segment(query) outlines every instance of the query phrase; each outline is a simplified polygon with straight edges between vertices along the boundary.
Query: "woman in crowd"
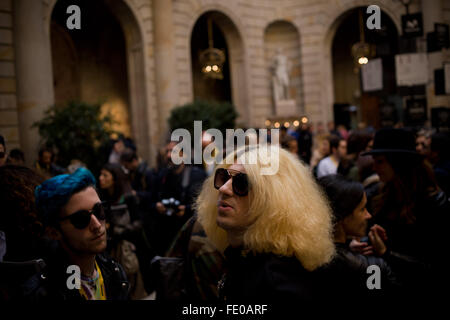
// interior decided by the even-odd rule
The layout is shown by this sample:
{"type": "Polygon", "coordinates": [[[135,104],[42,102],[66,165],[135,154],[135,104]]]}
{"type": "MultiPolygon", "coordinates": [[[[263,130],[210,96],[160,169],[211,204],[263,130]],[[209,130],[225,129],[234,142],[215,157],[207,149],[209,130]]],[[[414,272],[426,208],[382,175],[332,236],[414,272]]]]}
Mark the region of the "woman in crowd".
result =
{"type": "MultiPolygon", "coordinates": [[[[361,299],[378,297],[389,298],[386,294],[391,292],[397,284],[393,273],[388,265],[382,258],[372,255],[364,255],[351,251],[348,245],[348,240],[353,237],[364,237],[367,231],[368,221],[372,215],[366,210],[367,198],[362,184],[348,179],[340,175],[330,175],[320,178],[318,181],[323,188],[329,200],[334,217],[334,239],[336,246],[336,255],[331,264],[327,266],[324,270],[330,278],[330,283],[333,283],[331,295],[336,299],[361,299]],[[369,276],[367,272],[368,268],[374,265],[378,266],[381,271],[380,282],[372,284],[382,290],[370,290],[367,285],[367,280],[369,276]]],[[[375,246],[373,254],[380,256],[385,252],[378,251],[382,248],[376,247],[375,246]]]]}
{"type": "Polygon", "coordinates": [[[43,264],[30,262],[35,259],[46,259],[54,247],[54,243],[44,237],[45,228],[36,208],[34,190],[36,186],[40,185],[45,179],[30,168],[8,164],[0,167],[0,201],[2,205],[0,212],[0,301],[22,299],[23,290],[22,286],[36,271],[34,270],[43,264]]]}
{"type": "Polygon", "coordinates": [[[317,166],[320,161],[329,155],[331,151],[330,146],[330,139],[329,141],[330,136],[328,135],[323,134],[315,137],[314,145],[315,145],[309,165],[310,165],[310,170],[314,172],[315,171],[317,170],[317,166]]]}
{"type": "Polygon", "coordinates": [[[206,180],[196,203],[199,220],[209,238],[217,248],[225,253],[227,270],[219,285],[219,295],[227,301],[246,300],[267,301],[294,300],[298,303],[315,300],[322,291],[321,279],[312,271],[329,262],[334,254],[334,247],[332,235],[331,213],[325,199],[307,167],[300,162],[296,156],[276,146],[262,147],[256,145],[240,149],[226,157],[224,164],[218,166],[214,175],[206,180]]]}
{"type": "Polygon", "coordinates": [[[132,191],[131,185],[126,175],[121,166],[117,164],[107,163],[102,167],[99,178],[99,192],[101,200],[108,202],[110,209],[107,218],[109,239],[108,248],[112,257],[116,259],[124,268],[131,286],[130,298],[134,299],[141,299],[148,295],[145,290],[139,263],[138,256],[144,256],[142,241],[142,220],[138,208],[138,198],[132,191]]]}
{"type": "Polygon", "coordinates": [[[281,147],[286,150],[292,153],[297,155],[298,153],[298,143],[296,139],[292,136],[288,134],[283,138],[283,139],[281,142],[281,147]]]}
{"type": "Polygon", "coordinates": [[[43,251],[46,246],[45,240],[43,239],[44,229],[40,218],[38,215],[34,200],[35,199],[34,192],[35,187],[42,183],[45,179],[34,171],[26,167],[13,165],[5,165],[0,168],[0,200],[2,204],[2,211],[0,215],[0,232],[3,232],[6,240],[4,246],[6,254],[3,259],[6,261],[23,261],[38,258],[43,258],[43,251]]]}
{"type": "Polygon", "coordinates": [[[434,293],[433,288],[447,276],[442,261],[442,256],[446,249],[446,230],[450,209],[448,198],[437,186],[432,170],[425,162],[423,157],[416,152],[414,137],[412,133],[402,129],[381,129],[376,133],[372,150],[367,153],[374,157],[374,168],[383,183],[380,194],[375,197],[373,203],[374,222],[379,225],[372,227],[371,243],[374,248],[379,247],[377,251],[384,252],[384,256],[402,283],[407,294],[413,297],[428,292],[434,293]]]}

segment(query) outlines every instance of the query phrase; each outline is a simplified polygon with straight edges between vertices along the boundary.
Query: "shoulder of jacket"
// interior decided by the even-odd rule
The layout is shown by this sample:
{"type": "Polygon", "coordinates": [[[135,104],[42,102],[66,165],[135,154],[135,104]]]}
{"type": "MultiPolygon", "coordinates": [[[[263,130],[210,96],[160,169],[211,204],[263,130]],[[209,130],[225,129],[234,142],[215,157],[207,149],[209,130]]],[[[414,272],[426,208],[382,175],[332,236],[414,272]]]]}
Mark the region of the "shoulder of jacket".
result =
{"type": "Polygon", "coordinates": [[[273,254],[263,254],[260,259],[263,261],[261,263],[263,267],[264,271],[273,274],[286,274],[286,275],[294,273],[300,276],[302,272],[307,270],[303,266],[301,262],[295,257],[291,257],[281,256],[273,254]]]}
{"type": "Polygon", "coordinates": [[[104,277],[108,279],[106,280],[115,279],[114,281],[119,281],[123,287],[129,286],[128,280],[125,271],[120,263],[115,260],[105,253],[97,255],[96,259],[99,264],[99,266],[103,274],[105,272],[104,277]]]}
{"type": "Polygon", "coordinates": [[[118,271],[120,271],[121,267],[119,263],[115,261],[115,260],[105,253],[101,253],[96,256],[96,260],[99,265],[99,266],[102,271],[105,270],[109,272],[118,271]]]}
{"type": "Polygon", "coordinates": [[[438,205],[439,207],[444,206],[449,204],[450,200],[450,199],[442,190],[439,191],[431,197],[432,201],[438,205]]]}
{"type": "Polygon", "coordinates": [[[336,252],[337,253],[335,259],[338,263],[342,263],[345,264],[345,267],[348,267],[354,270],[365,270],[370,265],[369,260],[366,256],[356,253],[355,253],[348,249],[339,248],[336,252]]]}

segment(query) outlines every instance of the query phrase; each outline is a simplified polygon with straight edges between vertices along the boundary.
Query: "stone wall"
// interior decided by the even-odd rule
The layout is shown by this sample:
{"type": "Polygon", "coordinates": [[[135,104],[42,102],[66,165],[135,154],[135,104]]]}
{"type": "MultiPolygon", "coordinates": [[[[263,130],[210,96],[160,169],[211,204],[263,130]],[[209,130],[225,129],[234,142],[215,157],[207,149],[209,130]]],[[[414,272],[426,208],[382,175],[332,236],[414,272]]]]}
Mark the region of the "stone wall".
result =
{"type": "MultiPolygon", "coordinates": [[[[400,1],[382,0],[170,0],[104,0],[119,21],[124,32],[127,52],[127,65],[129,82],[130,114],[133,135],[143,156],[153,163],[157,148],[164,140],[167,117],[174,106],[193,101],[193,92],[190,42],[194,25],[201,15],[210,11],[219,12],[218,23],[224,33],[230,52],[232,91],[232,99],[241,115],[240,124],[258,127],[264,126],[264,120],[272,114],[271,86],[265,39],[267,28],[275,22],[281,21],[290,25],[298,34],[289,41],[297,46],[292,48],[296,79],[292,83],[299,111],[308,115],[313,122],[326,122],[333,118],[332,109],[334,98],[331,50],[333,37],[346,11],[361,6],[378,5],[392,20],[401,34],[401,15],[406,12],[400,1]],[[170,26],[166,44],[158,20],[170,26]],[[165,69],[172,75],[167,83],[164,77],[165,69]],[[167,16],[161,18],[161,11],[167,16]]],[[[12,28],[12,0],[0,0],[0,129],[12,146],[19,144],[18,121],[21,117],[16,108],[19,97],[16,93],[16,85],[22,81],[14,71],[14,34],[12,28]]],[[[41,0],[44,8],[43,22],[49,34],[51,12],[57,0],[41,0]]],[[[444,22],[450,22],[450,0],[441,2],[444,22]]],[[[425,1],[413,0],[410,12],[422,11],[425,1]]],[[[448,104],[440,98],[430,101],[448,104]]],[[[448,60],[448,54],[444,52],[443,59],[448,60]]]]}
{"type": "MultiPolygon", "coordinates": [[[[152,2],[148,0],[104,0],[105,3],[119,22],[123,30],[126,44],[126,61],[128,76],[128,84],[130,111],[131,133],[136,142],[140,155],[153,164],[156,162],[157,147],[160,141],[161,131],[159,127],[159,114],[156,103],[155,74],[153,22],[152,13],[152,2]]],[[[44,23],[50,30],[51,14],[57,0],[42,0],[44,5],[44,23]]]]}
{"type": "Polygon", "coordinates": [[[13,38],[13,27],[12,0],[0,0],[0,132],[4,137],[6,141],[7,151],[20,146],[17,109],[16,86],[13,38]]]}
{"type": "Polygon", "coordinates": [[[245,106],[249,115],[249,126],[264,126],[264,121],[270,114],[272,110],[271,89],[265,50],[264,37],[266,28],[275,21],[284,21],[293,25],[298,31],[299,54],[300,60],[298,67],[302,79],[295,82],[295,91],[302,94],[299,105],[299,111],[304,111],[315,122],[332,120],[332,106],[334,101],[332,67],[330,58],[332,38],[339,24],[339,19],[342,14],[355,7],[376,4],[389,15],[400,30],[400,17],[404,10],[403,6],[398,2],[387,0],[383,1],[365,0],[338,0],[334,1],[316,0],[229,0],[225,2],[218,0],[176,0],[173,5],[176,40],[177,68],[179,75],[180,101],[184,102],[192,99],[192,80],[190,70],[190,52],[189,41],[195,20],[204,13],[212,10],[221,12],[231,20],[238,30],[242,38],[242,44],[244,52],[248,99],[245,106]]]}

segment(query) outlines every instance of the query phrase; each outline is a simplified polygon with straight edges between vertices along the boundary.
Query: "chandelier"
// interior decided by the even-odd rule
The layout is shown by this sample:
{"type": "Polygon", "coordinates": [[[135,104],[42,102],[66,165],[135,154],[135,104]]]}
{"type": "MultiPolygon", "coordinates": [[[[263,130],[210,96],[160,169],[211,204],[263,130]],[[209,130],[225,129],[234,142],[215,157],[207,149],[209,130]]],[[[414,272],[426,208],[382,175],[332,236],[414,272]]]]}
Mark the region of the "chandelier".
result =
{"type": "Polygon", "coordinates": [[[360,38],[360,42],[358,42],[353,45],[351,50],[355,65],[355,73],[358,73],[361,66],[368,63],[369,59],[375,56],[375,46],[365,42],[363,15],[361,10],[359,10],[359,16],[360,38]]]}
{"type": "Polygon", "coordinates": [[[213,38],[212,21],[208,16],[208,41],[209,47],[205,50],[200,53],[199,58],[201,65],[202,69],[201,70],[206,78],[219,79],[219,80],[223,79],[223,75],[222,71],[223,69],[223,65],[226,59],[224,51],[216,48],[214,48],[213,38]]]}

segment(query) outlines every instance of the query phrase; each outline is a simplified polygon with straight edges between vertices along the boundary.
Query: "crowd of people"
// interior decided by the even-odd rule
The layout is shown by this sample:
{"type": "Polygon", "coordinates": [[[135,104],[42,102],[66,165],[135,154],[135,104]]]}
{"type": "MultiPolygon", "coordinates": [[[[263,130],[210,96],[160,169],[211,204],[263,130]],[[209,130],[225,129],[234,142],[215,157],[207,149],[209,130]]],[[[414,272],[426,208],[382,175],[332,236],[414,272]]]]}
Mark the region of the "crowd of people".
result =
{"type": "Polygon", "coordinates": [[[271,142],[269,152],[274,158],[258,151],[258,145],[249,144],[227,153],[225,161],[212,168],[206,165],[174,164],[171,155],[176,143],[172,141],[162,148],[155,169],[149,166],[130,141],[119,139],[113,143],[107,160],[96,177],[80,161],[62,169],[55,161],[53,149],[41,148],[35,165],[26,168],[24,153],[18,149],[7,151],[4,139],[0,136],[0,195],[3,208],[0,218],[0,298],[10,300],[105,300],[150,299],[188,301],[296,301],[313,302],[324,298],[342,301],[369,299],[382,302],[399,295],[412,300],[435,292],[445,274],[442,258],[446,248],[445,231],[450,213],[450,139],[448,134],[424,130],[384,128],[377,131],[360,129],[348,132],[342,125],[336,130],[330,126],[327,132],[313,133],[305,123],[296,131],[281,129],[279,145],[271,142]],[[264,166],[276,160],[278,171],[271,175],[262,174],[264,166]],[[69,270],[79,270],[80,276],[71,287],[69,270]],[[248,157],[257,159],[256,163],[245,163],[248,157]]]}

